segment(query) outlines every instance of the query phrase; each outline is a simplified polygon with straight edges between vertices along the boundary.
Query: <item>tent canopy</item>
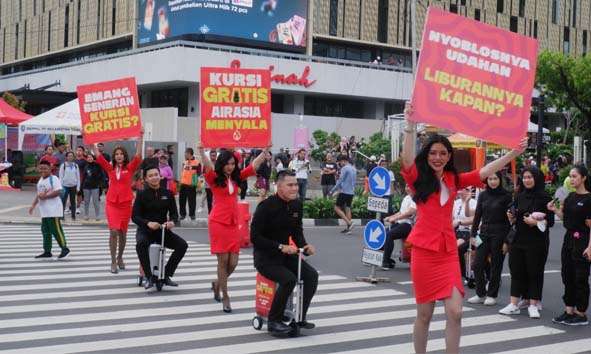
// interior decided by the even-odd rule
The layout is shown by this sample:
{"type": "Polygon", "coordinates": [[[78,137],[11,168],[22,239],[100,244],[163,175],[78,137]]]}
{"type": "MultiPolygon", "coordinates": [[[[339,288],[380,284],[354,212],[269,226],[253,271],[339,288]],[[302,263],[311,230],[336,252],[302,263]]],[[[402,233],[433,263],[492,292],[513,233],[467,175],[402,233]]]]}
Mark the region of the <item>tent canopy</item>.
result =
{"type": "Polygon", "coordinates": [[[33,117],[33,116],[19,110],[11,106],[2,99],[0,99],[0,123],[5,123],[11,125],[17,125],[33,117]]]}
{"type": "Polygon", "coordinates": [[[53,109],[32,118],[23,123],[19,124],[19,150],[22,146],[25,134],[52,134],[75,135],[81,135],[81,123],[80,112],[77,98],[53,109]]]}

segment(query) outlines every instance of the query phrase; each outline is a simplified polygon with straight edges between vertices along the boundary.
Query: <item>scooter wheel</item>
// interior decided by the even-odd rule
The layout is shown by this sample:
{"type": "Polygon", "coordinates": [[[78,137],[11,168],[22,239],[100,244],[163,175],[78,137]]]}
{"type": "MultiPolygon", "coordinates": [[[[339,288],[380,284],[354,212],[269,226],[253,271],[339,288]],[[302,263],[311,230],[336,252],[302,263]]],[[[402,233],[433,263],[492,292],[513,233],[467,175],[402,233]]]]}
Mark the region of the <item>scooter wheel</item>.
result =
{"type": "Polygon", "coordinates": [[[138,276],[137,286],[141,287],[143,284],[143,278],[140,274],[140,276],[138,276]]]}
{"type": "Polygon", "coordinates": [[[157,292],[158,291],[162,291],[162,290],[164,283],[162,280],[158,280],[156,283],[157,292]]]}
{"type": "Polygon", "coordinates": [[[263,326],[264,321],[262,317],[258,316],[255,316],[252,320],[252,325],[255,330],[261,330],[263,326]]]}

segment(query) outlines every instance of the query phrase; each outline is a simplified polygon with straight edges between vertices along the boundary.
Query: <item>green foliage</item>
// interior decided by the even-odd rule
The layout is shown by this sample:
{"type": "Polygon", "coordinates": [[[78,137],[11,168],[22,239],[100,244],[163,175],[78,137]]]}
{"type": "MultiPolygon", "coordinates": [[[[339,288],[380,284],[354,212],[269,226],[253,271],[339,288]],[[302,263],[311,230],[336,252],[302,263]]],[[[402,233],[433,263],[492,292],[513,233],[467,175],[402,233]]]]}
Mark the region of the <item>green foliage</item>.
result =
{"type": "Polygon", "coordinates": [[[554,194],[556,191],[560,186],[550,183],[545,185],[545,189],[548,194],[552,196],[554,196],[554,194]]]}
{"type": "Polygon", "coordinates": [[[354,197],[352,203],[351,208],[351,212],[352,218],[366,219],[375,217],[375,213],[367,210],[367,195],[362,197],[354,197]]]}
{"type": "Polygon", "coordinates": [[[561,186],[563,182],[569,175],[570,171],[573,167],[573,165],[567,165],[560,170],[558,177],[558,184],[561,186]]]}
{"type": "Polygon", "coordinates": [[[391,145],[390,140],[383,138],[382,133],[378,132],[378,133],[373,134],[365,144],[359,148],[360,152],[367,156],[375,155],[377,157],[382,154],[385,154],[386,158],[390,160],[391,145]]]}
{"type": "Polygon", "coordinates": [[[331,198],[317,198],[305,202],[303,207],[304,211],[304,218],[321,219],[325,219],[338,218],[334,210],[335,203],[335,199],[331,198]]]}
{"type": "Polygon", "coordinates": [[[327,153],[332,151],[339,143],[341,138],[338,134],[334,133],[329,134],[322,130],[317,130],[312,133],[315,145],[315,148],[311,150],[310,154],[313,160],[321,162],[324,162],[327,153]]]}
{"type": "Polygon", "coordinates": [[[23,101],[20,101],[16,96],[9,92],[4,92],[2,95],[2,99],[11,106],[19,110],[24,112],[27,102],[23,101]]]}

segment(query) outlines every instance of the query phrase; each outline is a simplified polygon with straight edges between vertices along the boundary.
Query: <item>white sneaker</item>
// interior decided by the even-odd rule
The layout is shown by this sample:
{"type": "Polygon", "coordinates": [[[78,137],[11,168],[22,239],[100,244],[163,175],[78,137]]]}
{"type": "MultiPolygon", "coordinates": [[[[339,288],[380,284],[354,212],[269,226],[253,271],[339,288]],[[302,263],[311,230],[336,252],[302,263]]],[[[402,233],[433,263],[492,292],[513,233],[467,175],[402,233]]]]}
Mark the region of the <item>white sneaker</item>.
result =
{"type": "Polygon", "coordinates": [[[468,303],[473,304],[480,304],[485,302],[485,297],[480,297],[477,295],[475,295],[467,300],[468,303]]]}
{"type": "MultiPolygon", "coordinates": [[[[530,304],[529,299],[523,299],[519,301],[517,306],[521,309],[525,309],[529,308],[530,304]]],[[[542,311],[543,307],[541,301],[538,301],[535,306],[537,307],[538,311],[542,311]]]]}
{"type": "Polygon", "coordinates": [[[488,306],[492,306],[496,305],[496,298],[488,297],[488,295],[484,301],[484,305],[488,306]]]}
{"type": "Polygon", "coordinates": [[[81,214],[81,210],[78,208],[77,210],[76,208],[76,213],[77,215],[81,214]]]}
{"type": "Polygon", "coordinates": [[[520,314],[520,308],[517,306],[511,303],[502,309],[498,312],[505,315],[516,315],[520,314]]]}
{"type": "Polygon", "coordinates": [[[66,209],[64,212],[65,215],[70,215],[71,214],[71,210],[70,209],[66,209]]]}
{"type": "Polygon", "coordinates": [[[540,314],[536,305],[530,305],[528,308],[528,313],[530,318],[534,319],[538,319],[540,318],[540,314]]]}
{"type": "Polygon", "coordinates": [[[200,207],[199,209],[198,207],[197,213],[201,213],[203,210],[204,209],[200,207]]]}

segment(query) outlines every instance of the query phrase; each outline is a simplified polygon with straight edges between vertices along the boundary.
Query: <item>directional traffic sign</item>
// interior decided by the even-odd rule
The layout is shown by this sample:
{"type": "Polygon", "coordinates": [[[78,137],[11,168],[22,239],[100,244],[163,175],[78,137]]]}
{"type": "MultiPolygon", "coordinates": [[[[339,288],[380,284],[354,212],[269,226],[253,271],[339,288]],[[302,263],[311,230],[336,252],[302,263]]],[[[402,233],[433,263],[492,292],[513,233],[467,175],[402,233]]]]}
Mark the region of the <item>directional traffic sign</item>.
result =
{"type": "Polygon", "coordinates": [[[389,191],[391,183],[391,179],[388,170],[380,166],[373,168],[368,177],[369,183],[369,187],[372,194],[379,197],[383,196],[389,191]]]}
{"type": "Polygon", "coordinates": [[[377,250],[383,247],[385,241],[386,233],[385,229],[383,225],[380,221],[376,220],[371,220],[366,226],[364,232],[364,240],[367,247],[373,250],[377,250]]]}

